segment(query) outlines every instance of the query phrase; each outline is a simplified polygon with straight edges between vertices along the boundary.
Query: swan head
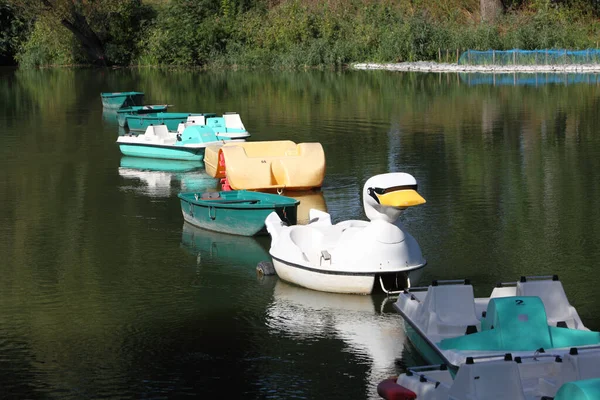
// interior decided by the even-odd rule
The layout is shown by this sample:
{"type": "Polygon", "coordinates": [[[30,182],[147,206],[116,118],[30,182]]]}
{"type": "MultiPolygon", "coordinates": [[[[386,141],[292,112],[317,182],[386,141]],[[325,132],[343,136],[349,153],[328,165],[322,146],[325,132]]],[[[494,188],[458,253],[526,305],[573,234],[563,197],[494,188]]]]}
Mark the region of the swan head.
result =
{"type": "Polygon", "coordinates": [[[405,173],[387,173],[374,176],[368,179],[365,184],[363,190],[363,202],[366,215],[371,221],[382,220],[390,223],[394,223],[400,215],[402,211],[409,207],[425,203],[425,199],[417,193],[417,184],[416,180],[412,175],[405,173]]]}

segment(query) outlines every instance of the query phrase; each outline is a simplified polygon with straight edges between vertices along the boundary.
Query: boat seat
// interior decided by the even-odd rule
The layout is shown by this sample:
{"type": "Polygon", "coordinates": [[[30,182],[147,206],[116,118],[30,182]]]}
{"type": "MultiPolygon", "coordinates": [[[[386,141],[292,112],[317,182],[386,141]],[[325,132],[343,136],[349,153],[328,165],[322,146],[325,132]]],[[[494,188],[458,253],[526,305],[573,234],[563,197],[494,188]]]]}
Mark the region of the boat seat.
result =
{"type": "Polygon", "coordinates": [[[145,141],[164,141],[170,139],[170,135],[168,129],[165,125],[150,125],[146,130],[144,134],[145,141]]]}
{"type": "Polygon", "coordinates": [[[234,113],[224,113],[223,117],[225,124],[226,130],[229,129],[236,129],[245,130],[245,128],[243,124],[239,115],[240,114],[234,113]]]}
{"type": "Polygon", "coordinates": [[[533,281],[517,282],[517,296],[536,296],[540,298],[544,304],[548,320],[549,326],[557,326],[562,322],[566,323],[567,327],[573,329],[585,329],[575,308],[570,305],[561,282],[557,280],[531,280],[533,281]]]}
{"type": "Polygon", "coordinates": [[[468,326],[480,327],[480,322],[476,315],[473,289],[472,285],[458,285],[452,284],[450,285],[430,286],[425,299],[421,306],[428,311],[428,319],[425,328],[427,334],[438,334],[449,337],[464,335],[468,326]]]}
{"type": "Polygon", "coordinates": [[[304,254],[305,260],[318,267],[323,263],[331,263],[335,261],[333,255],[336,245],[340,237],[341,231],[334,226],[321,227],[317,226],[295,226],[290,233],[290,238],[294,244],[296,244],[304,254]],[[329,258],[323,256],[329,254],[329,258]]]}
{"type": "Polygon", "coordinates": [[[205,200],[209,200],[220,199],[221,197],[219,192],[205,192],[201,195],[201,199],[205,200]]]}
{"type": "Polygon", "coordinates": [[[168,129],[166,125],[158,125],[153,127],[154,129],[154,134],[156,135],[157,139],[164,142],[168,141],[171,137],[173,135],[170,135],[168,129]]]}
{"type": "Polygon", "coordinates": [[[512,400],[525,400],[526,398],[523,392],[521,379],[519,371],[518,364],[513,361],[502,361],[492,361],[468,364],[463,364],[459,369],[453,384],[449,391],[448,398],[453,400],[460,399],[512,400]]]}
{"type": "Polygon", "coordinates": [[[193,116],[188,116],[186,122],[186,126],[193,125],[206,125],[206,117],[203,115],[191,115],[193,116]]]}

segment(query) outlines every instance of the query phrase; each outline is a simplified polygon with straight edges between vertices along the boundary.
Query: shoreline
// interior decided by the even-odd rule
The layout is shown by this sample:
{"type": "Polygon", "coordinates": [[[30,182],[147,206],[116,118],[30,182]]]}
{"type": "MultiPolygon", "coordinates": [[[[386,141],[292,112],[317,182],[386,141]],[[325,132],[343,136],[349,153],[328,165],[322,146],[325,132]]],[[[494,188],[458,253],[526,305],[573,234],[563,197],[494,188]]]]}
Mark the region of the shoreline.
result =
{"type": "Polygon", "coordinates": [[[404,72],[429,72],[452,73],[488,73],[492,74],[499,73],[600,73],[600,64],[592,64],[538,65],[462,65],[450,63],[424,62],[418,62],[390,63],[355,63],[351,65],[351,69],[358,70],[382,70],[404,72]]]}

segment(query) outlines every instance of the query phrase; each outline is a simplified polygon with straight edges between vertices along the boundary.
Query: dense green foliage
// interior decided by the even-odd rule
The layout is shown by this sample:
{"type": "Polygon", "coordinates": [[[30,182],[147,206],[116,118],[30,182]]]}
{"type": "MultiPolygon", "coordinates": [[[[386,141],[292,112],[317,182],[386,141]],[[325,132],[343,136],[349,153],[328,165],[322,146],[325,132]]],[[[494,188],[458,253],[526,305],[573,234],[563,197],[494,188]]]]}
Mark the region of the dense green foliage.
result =
{"type": "MultiPolygon", "coordinates": [[[[79,29],[84,35],[90,35],[75,18],[75,14],[82,16],[87,24],[101,44],[101,51],[111,64],[124,65],[135,63],[139,48],[138,44],[146,30],[146,25],[156,17],[156,12],[152,7],[143,4],[141,0],[117,0],[89,3],[74,2],[70,0],[63,0],[62,3],[55,2],[55,8],[45,12],[37,12],[35,16],[35,23],[26,43],[21,46],[17,55],[18,63],[23,66],[84,64],[95,60],[90,59],[89,52],[84,51],[83,43],[66,25],[79,29]]],[[[25,1],[9,0],[20,6],[25,15],[29,15],[33,6],[25,1]]]]}
{"type": "Polygon", "coordinates": [[[26,38],[29,27],[25,19],[16,14],[12,7],[4,0],[0,0],[0,65],[14,63],[15,56],[21,44],[26,38]]]}
{"type": "MultiPolygon", "coordinates": [[[[174,0],[146,4],[138,0],[122,1],[119,9],[99,16],[89,22],[103,42],[109,62],[120,65],[164,65],[218,67],[247,67],[254,66],[288,68],[323,66],[335,67],[354,62],[394,62],[438,59],[439,54],[458,49],[534,49],[557,48],[581,49],[598,46],[600,24],[595,13],[594,2],[536,0],[506,1],[506,12],[495,23],[482,23],[479,16],[479,0],[415,0],[411,2],[356,0],[305,1],[297,0],[174,0]]],[[[64,64],[85,62],[77,42],[61,40],[70,34],[57,24],[46,21],[43,17],[38,19],[27,43],[20,48],[18,59],[22,65],[64,64]]]]}

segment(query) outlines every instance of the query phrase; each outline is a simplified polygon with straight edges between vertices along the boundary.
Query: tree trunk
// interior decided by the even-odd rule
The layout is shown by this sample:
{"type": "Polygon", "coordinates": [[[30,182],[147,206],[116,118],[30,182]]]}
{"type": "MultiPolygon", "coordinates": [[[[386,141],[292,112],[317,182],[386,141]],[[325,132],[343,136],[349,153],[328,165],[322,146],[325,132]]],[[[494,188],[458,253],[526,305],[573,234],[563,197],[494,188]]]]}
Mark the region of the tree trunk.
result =
{"type": "Polygon", "coordinates": [[[503,5],[501,0],[480,0],[480,6],[481,18],[482,22],[489,22],[493,23],[496,19],[503,11],[503,5]]]}
{"type": "Polygon", "coordinates": [[[95,65],[100,66],[104,66],[108,65],[103,44],[96,34],[89,25],[86,18],[78,12],[72,12],[73,22],[66,19],[61,19],[61,24],[71,31],[82,46],[91,62],[95,65]]]}

